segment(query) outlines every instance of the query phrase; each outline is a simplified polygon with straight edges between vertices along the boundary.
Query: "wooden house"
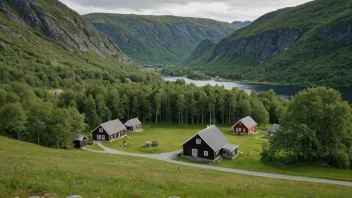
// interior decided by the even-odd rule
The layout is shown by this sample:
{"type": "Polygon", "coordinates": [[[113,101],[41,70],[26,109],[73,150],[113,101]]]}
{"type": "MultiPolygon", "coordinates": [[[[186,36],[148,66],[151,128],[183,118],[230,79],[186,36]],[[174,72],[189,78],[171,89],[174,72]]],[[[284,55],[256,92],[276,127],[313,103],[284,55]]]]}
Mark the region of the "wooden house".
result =
{"type": "Polygon", "coordinates": [[[138,118],[135,118],[131,119],[125,122],[124,125],[128,130],[136,130],[141,128],[142,126],[142,124],[138,118]]]}
{"type": "Polygon", "coordinates": [[[107,141],[110,141],[118,139],[125,136],[126,134],[126,128],[119,119],[117,119],[115,120],[109,121],[102,124],[101,124],[91,132],[93,141],[94,140],[107,141]]]}
{"type": "Polygon", "coordinates": [[[237,122],[237,123],[232,126],[232,133],[237,134],[248,134],[252,133],[256,131],[257,124],[250,116],[246,116],[248,117],[243,118],[237,122]]]}
{"type": "Polygon", "coordinates": [[[280,125],[278,124],[274,124],[268,129],[269,135],[270,136],[274,135],[275,132],[279,129],[280,125]]]}
{"type": "Polygon", "coordinates": [[[74,147],[74,148],[78,148],[81,149],[86,146],[88,145],[88,138],[86,136],[82,135],[75,135],[77,136],[73,136],[72,139],[74,147]]]}
{"type": "Polygon", "coordinates": [[[201,158],[212,161],[217,160],[221,156],[227,157],[231,159],[237,155],[238,151],[238,145],[230,144],[229,142],[220,130],[214,125],[213,125],[199,132],[191,138],[182,144],[183,148],[183,156],[190,156],[196,158],[201,158]]]}

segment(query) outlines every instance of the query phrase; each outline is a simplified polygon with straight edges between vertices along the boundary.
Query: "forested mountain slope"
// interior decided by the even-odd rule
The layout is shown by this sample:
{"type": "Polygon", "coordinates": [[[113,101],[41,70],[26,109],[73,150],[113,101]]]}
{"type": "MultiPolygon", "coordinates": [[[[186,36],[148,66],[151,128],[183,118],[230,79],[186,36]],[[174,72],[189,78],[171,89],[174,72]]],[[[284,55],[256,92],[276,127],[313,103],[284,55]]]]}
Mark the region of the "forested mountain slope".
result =
{"type": "Polygon", "coordinates": [[[83,16],[87,19],[97,28],[111,37],[121,48],[125,53],[136,61],[143,64],[155,64],[159,63],[166,64],[174,64],[187,58],[199,43],[205,39],[209,39],[218,41],[224,37],[234,32],[238,28],[232,24],[208,19],[192,18],[169,16],[145,16],[133,15],[111,14],[90,14],[83,16]]]}
{"type": "Polygon", "coordinates": [[[251,24],[251,21],[234,21],[231,23],[239,28],[242,28],[247,26],[251,24]]]}
{"type": "Polygon", "coordinates": [[[316,84],[344,87],[352,86],[352,0],[317,0],[296,7],[283,9],[264,15],[250,25],[237,31],[230,36],[226,37],[205,55],[199,58],[190,56],[188,64],[196,69],[205,71],[209,74],[241,80],[250,80],[309,85],[316,84]]]}
{"type": "MultiPolygon", "coordinates": [[[[106,86],[127,81],[126,78],[130,78],[134,83],[162,82],[160,76],[154,73],[143,72],[135,65],[129,59],[107,36],[100,32],[75,12],[56,0],[8,0],[0,2],[0,118],[0,134],[26,141],[34,142],[45,146],[67,148],[72,144],[71,138],[73,134],[81,133],[86,127],[85,123],[90,123],[88,116],[97,117],[108,111],[106,106],[98,102],[103,100],[101,95],[93,99],[86,89],[93,89],[98,85],[106,92],[106,86]],[[65,93],[69,93],[66,99],[69,105],[60,104],[59,97],[54,97],[53,91],[61,88],[65,93]],[[95,110],[96,106],[101,110],[98,115],[95,110]]],[[[114,104],[120,102],[116,99],[114,104]]]]}

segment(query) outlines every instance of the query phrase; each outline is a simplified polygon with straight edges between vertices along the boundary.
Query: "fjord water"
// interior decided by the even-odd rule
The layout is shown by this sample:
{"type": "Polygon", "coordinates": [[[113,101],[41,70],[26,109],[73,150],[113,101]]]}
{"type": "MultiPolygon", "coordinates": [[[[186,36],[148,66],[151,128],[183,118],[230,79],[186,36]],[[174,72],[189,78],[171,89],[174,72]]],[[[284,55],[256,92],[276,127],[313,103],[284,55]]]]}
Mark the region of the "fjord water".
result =
{"type": "MultiPolygon", "coordinates": [[[[244,90],[248,93],[251,93],[254,89],[258,92],[262,91],[266,91],[272,89],[276,92],[277,95],[285,99],[288,99],[299,91],[304,89],[304,87],[300,86],[283,85],[265,84],[252,83],[236,82],[219,82],[212,80],[192,80],[185,77],[176,77],[164,76],[163,79],[167,81],[175,81],[178,79],[184,79],[187,84],[193,83],[194,84],[199,87],[207,85],[218,86],[224,86],[224,88],[230,90],[235,87],[237,87],[240,89],[244,90]]],[[[352,88],[340,88],[339,90],[342,95],[343,99],[344,100],[349,101],[347,102],[352,103],[352,88]]]]}

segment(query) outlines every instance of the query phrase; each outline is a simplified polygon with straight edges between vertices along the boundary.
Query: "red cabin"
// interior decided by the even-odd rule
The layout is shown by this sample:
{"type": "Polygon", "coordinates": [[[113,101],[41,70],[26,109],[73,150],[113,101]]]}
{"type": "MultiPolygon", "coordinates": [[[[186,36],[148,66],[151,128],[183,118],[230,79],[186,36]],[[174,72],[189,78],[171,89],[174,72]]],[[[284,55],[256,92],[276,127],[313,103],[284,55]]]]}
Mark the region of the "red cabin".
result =
{"type": "Polygon", "coordinates": [[[249,134],[255,132],[256,130],[257,123],[249,116],[243,118],[237,122],[237,123],[232,126],[232,133],[237,134],[249,134]]]}

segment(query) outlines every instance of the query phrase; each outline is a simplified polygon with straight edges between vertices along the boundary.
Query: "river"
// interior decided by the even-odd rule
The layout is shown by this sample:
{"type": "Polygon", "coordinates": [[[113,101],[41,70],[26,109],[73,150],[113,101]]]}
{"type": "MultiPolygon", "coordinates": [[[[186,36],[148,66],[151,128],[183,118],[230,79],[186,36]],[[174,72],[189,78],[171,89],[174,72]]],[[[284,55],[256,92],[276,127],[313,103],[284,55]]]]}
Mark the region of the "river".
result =
{"type": "MultiPolygon", "coordinates": [[[[264,84],[253,83],[233,82],[219,82],[212,80],[192,80],[185,77],[176,77],[164,76],[163,79],[167,81],[175,81],[178,79],[184,79],[188,85],[189,84],[192,83],[199,87],[207,85],[218,86],[224,86],[224,88],[230,90],[235,87],[237,87],[240,89],[244,90],[248,93],[251,93],[252,90],[256,90],[258,92],[262,91],[266,91],[272,89],[276,92],[277,95],[283,98],[288,99],[299,91],[303,89],[304,89],[304,87],[298,86],[284,85],[264,84]]],[[[352,102],[352,88],[340,88],[339,90],[342,95],[343,99],[347,101],[351,104],[352,102]]]]}

